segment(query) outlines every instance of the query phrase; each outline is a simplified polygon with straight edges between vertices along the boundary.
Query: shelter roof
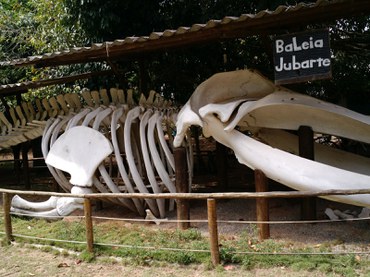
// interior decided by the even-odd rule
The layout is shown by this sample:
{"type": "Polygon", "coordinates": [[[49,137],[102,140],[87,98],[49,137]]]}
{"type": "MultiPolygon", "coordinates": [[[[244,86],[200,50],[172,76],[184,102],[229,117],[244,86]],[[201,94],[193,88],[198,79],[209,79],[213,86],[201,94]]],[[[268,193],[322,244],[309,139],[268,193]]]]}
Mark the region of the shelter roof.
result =
{"type": "Polygon", "coordinates": [[[180,27],[175,30],[166,30],[162,32],[153,32],[147,36],[134,36],[107,42],[99,43],[95,43],[87,47],[77,47],[68,49],[61,51],[9,61],[0,62],[0,66],[10,65],[19,66],[34,65],[38,67],[52,66],[101,61],[128,60],[133,59],[157,52],[178,48],[235,38],[239,38],[252,35],[265,35],[278,33],[285,29],[293,29],[310,24],[320,23],[341,18],[347,18],[355,15],[370,14],[370,9],[369,0],[319,0],[314,3],[300,3],[293,6],[279,6],[274,11],[264,10],[254,14],[242,14],[237,17],[227,16],[219,20],[214,19],[210,20],[204,24],[194,24],[188,27],[180,27]]]}
{"type": "Polygon", "coordinates": [[[47,86],[67,83],[82,79],[87,79],[93,77],[109,75],[113,74],[113,70],[107,70],[103,71],[93,72],[82,73],[84,74],[73,75],[65,77],[61,77],[57,78],[40,80],[36,81],[29,81],[18,83],[12,84],[0,85],[0,96],[7,96],[16,94],[26,92],[30,89],[34,89],[47,86]]]}

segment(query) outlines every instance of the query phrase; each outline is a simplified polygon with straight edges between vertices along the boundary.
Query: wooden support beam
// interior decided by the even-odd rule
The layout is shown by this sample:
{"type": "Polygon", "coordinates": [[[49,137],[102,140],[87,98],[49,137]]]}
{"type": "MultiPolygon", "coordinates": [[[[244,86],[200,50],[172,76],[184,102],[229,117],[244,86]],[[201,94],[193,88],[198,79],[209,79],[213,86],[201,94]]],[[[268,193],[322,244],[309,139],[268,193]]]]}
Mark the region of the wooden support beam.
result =
{"type": "Polygon", "coordinates": [[[220,256],[219,249],[218,236],[217,221],[216,204],[216,200],[214,199],[207,199],[207,207],[208,221],[208,225],[210,241],[211,258],[213,266],[216,266],[220,264],[220,256]]]}
{"type": "MultiPolygon", "coordinates": [[[[259,198],[257,199],[256,200],[256,213],[257,221],[269,221],[269,203],[267,198],[259,198]]],[[[267,192],[268,190],[268,179],[265,175],[261,170],[256,169],[255,172],[255,186],[256,192],[267,192]]],[[[257,224],[259,239],[262,240],[270,238],[270,228],[269,224],[263,223],[259,223],[257,224]]]]}
{"type": "Polygon", "coordinates": [[[14,238],[13,239],[12,230],[12,226],[10,213],[11,201],[11,194],[7,193],[3,193],[3,206],[4,216],[5,236],[5,243],[9,245],[14,238]]]}
{"type": "Polygon", "coordinates": [[[93,233],[92,215],[91,200],[86,198],[84,200],[84,212],[86,227],[86,236],[87,246],[87,250],[89,253],[93,253],[94,252],[93,245],[94,242],[93,233]]]}
{"type": "Polygon", "coordinates": [[[26,190],[30,190],[31,188],[30,178],[29,165],[28,153],[29,149],[29,142],[25,142],[24,144],[23,142],[21,146],[22,150],[22,157],[23,171],[23,175],[25,187],[26,190]]]}
{"type": "MultiPolygon", "coordinates": [[[[186,149],[183,147],[179,147],[174,150],[175,168],[175,172],[176,180],[175,178],[176,191],[180,193],[189,193],[189,189],[188,172],[187,166],[186,149]]],[[[190,223],[185,221],[190,220],[189,200],[183,199],[176,199],[177,207],[177,219],[181,221],[178,222],[178,228],[182,230],[188,229],[190,227],[190,223]]]]}
{"type": "MultiPolygon", "coordinates": [[[[308,126],[300,126],[298,130],[299,142],[299,156],[307,159],[314,160],[314,136],[312,128],[308,126]]],[[[307,198],[303,198],[301,204],[301,220],[315,220],[317,212],[316,211],[316,198],[312,197],[307,198]]]]}
{"type": "MultiPolygon", "coordinates": [[[[14,84],[2,85],[0,87],[0,95],[5,96],[15,95],[19,95],[26,92],[30,89],[34,89],[48,86],[52,85],[69,83],[74,82],[81,79],[88,79],[94,77],[112,75],[114,71],[110,70],[104,70],[106,71],[90,72],[84,73],[82,74],[63,77],[36,81],[32,81],[14,84]]],[[[21,101],[21,98],[18,99],[21,101]]]]}
{"type": "Polygon", "coordinates": [[[19,144],[11,147],[13,152],[14,162],[14,170],[16,178],[17,185],[21,184],[20,183],[21,177],[21,164],[20,157],[21,147],[19,144]]]}
{"type": "Polygon", "coordinates": [[[227,154],[228,148],[222,144],[218,142],[216,142],[216,162],[217,172],[219,191],[223,191],[227,190],[228,185],[227,170],[228,165],[227,162],[227,154]]]}

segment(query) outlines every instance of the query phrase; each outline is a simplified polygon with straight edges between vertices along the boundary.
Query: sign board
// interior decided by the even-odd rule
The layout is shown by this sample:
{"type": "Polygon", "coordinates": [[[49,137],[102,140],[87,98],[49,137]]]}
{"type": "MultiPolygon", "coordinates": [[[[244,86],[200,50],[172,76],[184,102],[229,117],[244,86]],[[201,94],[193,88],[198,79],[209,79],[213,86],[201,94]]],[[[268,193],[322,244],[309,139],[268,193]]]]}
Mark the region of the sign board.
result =
{"type": "Polygon", "coordinates": [[[274,62],[275,84],[287,84],[320,79],[331,78],[331,66],[329,36],[328,30],[317,30],[315,31],[311,31],[280,36],[275,38],[273,47],[274,53],[274,62]]]}

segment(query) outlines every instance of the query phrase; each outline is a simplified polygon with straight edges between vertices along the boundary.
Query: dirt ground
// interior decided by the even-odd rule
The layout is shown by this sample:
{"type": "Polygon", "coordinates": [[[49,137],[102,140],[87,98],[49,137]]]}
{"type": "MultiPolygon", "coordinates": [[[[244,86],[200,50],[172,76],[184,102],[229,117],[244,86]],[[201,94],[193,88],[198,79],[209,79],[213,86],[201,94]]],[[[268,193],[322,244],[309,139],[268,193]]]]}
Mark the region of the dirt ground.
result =
{"type": "Polygon", "coordinates": [[[61,276],[78,277],[82,276],[117,277],[117,276],[144,277],[174,276],[181,277],[189,276],[198,277],[212,277],[223,276],[238,277],[243,276],[247,277],[252,276],[268,277],[272,276],[301,277],[324,277],[325,275],[321,273],[310,272],[301,270],[297,272],[285,267],[279,267],[267,269],[262,269],[246,270],[238,266],[232,265],[221,266],[215,269],[208,269],[203,265],[180,266],[175,264],[171,265],[151,267],[133,266],[121,265],[119,262],[97,261],[90,263],[81,262],[78,258],[65,257],[44,252],[40,250],[16,246],[0,247],[0,277],[41,276],[39,277],[61,276]]]}
{"type": "MultiPolygon", "coordinates": [[[[158,267],[138,267],[123,265],[118,262],[96,261],[92,263],[81,262],[78,258],[66,257],[19,246],[0,247],[0,276],[147,276],[283,276],[325,276],[303,271],[298,273],[286,268],[258,269],[251,271],[246,271],[236,266],[227,266],[212,270],[207,269],[204,265],[181,266],[177,265],[158,267]]],[[[338,241],[342,250],[355,251],[370,251],[370,242],[369,221],[359,221],[355,222],[347,222],[304,224],[270,224],[271,239],[313,244],[338,241]]],[[[217,200],[217,215],[219,221],[234,221],[238,223],[218,223],[219,234],[228,236],[252,231],[251,226],[242,222],[256,219],[255,206],[255,200],[240,200],[217,200]]],[[[300,220],[300,199],[276,199],[270,201],[270,220],[274,221],[291,220],[300,220]]],[[[254,186],[248,182],[251,176],[251,172],[237,166],[230,167],[227,191],[252,191],[254,186]]],[[[139,216],[123,208],[104,203],[102,209],[93,211],[93,216],[103,216],[138,219],[139,216]]],[[[317,199],[317,219],[328,219],[324,212],[326,208],[338,209],[342,211],[349,210],[359,213],[362,208],[320,199],[317,199]]],[[[206,201],[202,200],[190,202],[190,220],[207,220],[207,210],[206,201]]],[[[0,187],[19,189],[24,189],[23,185],[17,185],[12,172],[8,168],[0,169],[0,187]],[[5,180],[3,176],[9,176],[5,180]]],[[[32,190],[46,190],[51,188],[53,184],[49,179],[41,184],[37,181],[45,177],[45,172],[33,170],[31,172],[32,190]]],[[[194,187],[198,192],[207,191],[214,191],[215,176],[208,177],[205,182],[198,178],[195,182],[194,187]]],[[[191,227],[199,229],[205,236],[209,233],[207,223],[200,223],[192,222],[191,227]]],[[[154,224],[149,225],[153,228],[161,228],[176,229],[176,223],[164,223],[158,226],[154,224]]],[[[176,219],[176,212],[169,212],[168,219],[176,219]]],[[[81,211],[74,214],[82,214],[81,211]]]]}

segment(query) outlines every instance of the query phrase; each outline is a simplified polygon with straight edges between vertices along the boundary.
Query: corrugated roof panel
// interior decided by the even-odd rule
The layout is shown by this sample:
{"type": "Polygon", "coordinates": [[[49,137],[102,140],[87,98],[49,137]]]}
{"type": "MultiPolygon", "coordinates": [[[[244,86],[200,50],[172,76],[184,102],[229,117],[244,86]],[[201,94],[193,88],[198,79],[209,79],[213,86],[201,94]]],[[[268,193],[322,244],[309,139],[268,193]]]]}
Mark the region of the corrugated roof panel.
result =
{"type": "Polygon", "coordinates": [[[175,34],[176,32],[176,30],[170,30],[168,29],[164,31],[163,34],[164,37],[169,37],[175,34]]]}
{"type": "Polygon", "coordinates": [[[149,36],[141,36],[140,38],[139,36],[138,42],[143,42],[148,40],[149,38],[149,36]]]}
{"type": "Polygon", "coordinates": [[[216,26],[221,24],[221,20],[209,20],[206,24],[205,28],[214,28],[216,26]]]}
{"type": "Polygon", "coordinates": [[[253,18],[254,15],[250,14],[242,14],[238,19],[239,22],[248,20],[249,19],[253,18]]]}
{"type": "Polygon", "coordinates": [[[220,22],[222,24],[227,24],[234,21],[238,21],[239,19],[239,17],[227,16],[223,18],[220,22]]]}
{"type": "Polygon", "coordinates": [[[190,27],[182,27],[184,26],[180,27],[177,29],[177,34],[183,34],[189,31],[190,29],[190,27]]]}
{"type": "Polygon", "coordinates": [[[149,39],[151,40],[158,39],[164,34],[161,32],[153,32],[149,35],[149,39]]]}
{"type": "Polygon", "coordinates": [[[124,43],[124,39],[116,39],[118,40],[114,40],[113,44],[116,45],[118,45],[124,43]]]}
{"type": "Polygon", "coordinates": [[[193,32],[198,31],[202,29],[207,25],[205,24],[193,24],[189,31],[189,32],[193,32]]]}
{"type": "Polygon", "coordinates": [[[125,43],[133,43],[137,41],[138,39],[138,37],[126,37],[125,39],[125,43]]]}
{"type": "Polygon", "coordinates": [[[275,12],[278,13],[276,14],[281,13],[287,10],[288,8],[288,7],[284,5],[282,5],[278,6],[275,10],[275,12]]]}

